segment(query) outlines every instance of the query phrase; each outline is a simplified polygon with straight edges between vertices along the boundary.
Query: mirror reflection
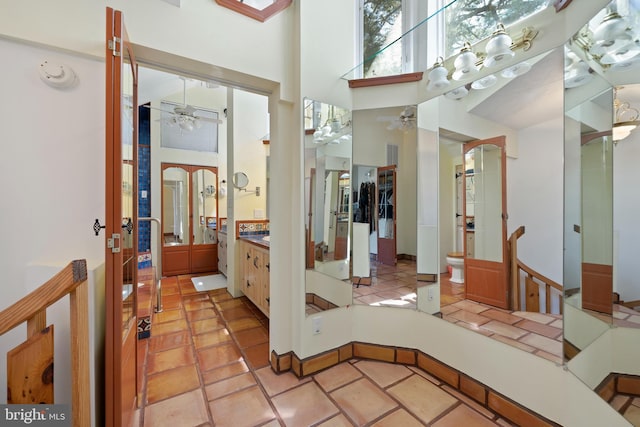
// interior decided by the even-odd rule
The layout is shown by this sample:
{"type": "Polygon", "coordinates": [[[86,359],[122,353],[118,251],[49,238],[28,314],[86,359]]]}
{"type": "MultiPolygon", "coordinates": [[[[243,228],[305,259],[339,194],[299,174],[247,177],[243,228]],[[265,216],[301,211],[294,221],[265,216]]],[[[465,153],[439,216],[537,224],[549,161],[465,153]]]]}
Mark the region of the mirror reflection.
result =
{"type": "MultiPolygon", "coordinates": [[[[619,363],[621,356],[638,361],[637,351],[630,344],[637,341],[640,324],[640,287],[635,279],[635,257],[630,255],[639,236],[633,215],[640,202],[635,184],[638,180],[637,168],[633,165],[640,154],[637,131],[640,97],[638,74],[640,67],[640,45],[638,41],[639,10],[635,2],[615,1],[604,8],[575,34],[567,44],[565,56],[565,133],[565,181],[568,185],[565,200],[565,271],[566,287],[564,355],[570,371],[607,400],[621,392],[616,382],[608,383],[608,379],[625,374],[638,375],[637,362],[627,365],[619,363]],[[626,340],[616,342],[610,336],[625,333],[626,340]],[[603,389],[609,389],[611,394],[602,394],[603,389]]],[[[626,407],[615,407],[627,418],[626,407]]]]}
{"type": "Polygon", "coordinates": [[[305,210],[307,217],[305,228],[307,254],[305,258],[306,270],[305,290],[306,294],[306,313],[310,314],[332,308],[351,304],[351,294],[350,273],[351,265],[350,248],[352,213],[351,174],[352,140],[351,112],[344,108],[309,99],[304,99],[304,121],[306,130],[304,135],[305,169],[305,210]]]}
{"type": "Polygon", "coordinates": [[[417,302],[417,198],[416,163],[417,145],[417,116],[416,107],[411,105],[376,109],[354,111],[353,171],[352,190],[354,202],[352,251],[353,255],[353,304],[415,309],[417,302]]]}
{"type": "Polygon", "coordinates": [[[217,167],[162,163],[163,192],[162,197],[162,213],[163,235],[162,265],[163,275],[187,274],[217,271],[218,217],[218,194],[217,167]]]}
{"type": "MultiPolygon", "coordinates": [[[[438,181],[438,249],[435,255],[439,274],[439,304],[434,308],[421,302],[430,297],[428,292],[419,294],[419,306],[427,312],[439,312],[443,319],[557,363],[562,363],[562,261],[563,245],[561,232],[562,202],[562,183],[563,101],[562,51],[555,49],[523,61],[507,63],[492,70],[482,68],[484,74],[473,76],[445,93],[419,106],[420,130],[438,133],[435,142],[425,141],[426,150],[438,150],[438,173],[430,178],[438,181]]],[[[424,193],[418,193],[419,203],[424,204],[424,193]]]]}

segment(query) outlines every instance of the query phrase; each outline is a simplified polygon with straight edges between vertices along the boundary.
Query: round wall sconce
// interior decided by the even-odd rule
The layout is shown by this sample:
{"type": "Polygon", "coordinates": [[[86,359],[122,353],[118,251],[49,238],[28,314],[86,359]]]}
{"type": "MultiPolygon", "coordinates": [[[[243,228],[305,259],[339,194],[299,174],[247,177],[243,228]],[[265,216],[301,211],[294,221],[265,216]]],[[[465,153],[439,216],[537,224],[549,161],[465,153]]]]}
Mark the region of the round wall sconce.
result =
{"type": "Polygon", "coordinates": [[[49,61],[43,61],[39,67],[40,78],[48,85],[55,88],[68,88],[74,86],[77,81],[77,77],[72,68],[62,64],[53,63],[49,61]]]}

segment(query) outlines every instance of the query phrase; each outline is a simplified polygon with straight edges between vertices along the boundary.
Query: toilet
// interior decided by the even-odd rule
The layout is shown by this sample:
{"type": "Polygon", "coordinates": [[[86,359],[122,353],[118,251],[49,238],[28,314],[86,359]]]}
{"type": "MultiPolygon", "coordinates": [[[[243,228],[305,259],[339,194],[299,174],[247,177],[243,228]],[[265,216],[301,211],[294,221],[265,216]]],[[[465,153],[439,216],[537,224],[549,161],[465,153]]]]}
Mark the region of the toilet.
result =
{"type": "Polygon", "coordinates": [[[461,252],[449,252],[446,258],[447,262],[452,268],[450,281],[454,283],[464,283],[464,254],[461,252]]]}

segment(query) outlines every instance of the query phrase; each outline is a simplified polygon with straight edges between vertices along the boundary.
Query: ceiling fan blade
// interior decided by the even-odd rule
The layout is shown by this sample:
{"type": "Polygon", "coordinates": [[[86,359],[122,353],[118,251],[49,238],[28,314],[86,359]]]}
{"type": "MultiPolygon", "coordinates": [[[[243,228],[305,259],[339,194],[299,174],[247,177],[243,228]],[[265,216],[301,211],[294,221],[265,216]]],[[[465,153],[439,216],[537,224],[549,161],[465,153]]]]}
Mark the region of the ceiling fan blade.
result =
{"type": "Polygon", "coordinates": [[[194,116],[194,118],[200,121],[213,123],[222,124],[223,122],[222,120],[214,118],[199,116],[194,116]]]}
{"type": "Polygon", "coordinates": [[[142,107],[155,110],[169,114],[177,114],[173,111],[165,110],[161,108],[155,107],[152,106],[147,104],[143,104],[142,107]]]}

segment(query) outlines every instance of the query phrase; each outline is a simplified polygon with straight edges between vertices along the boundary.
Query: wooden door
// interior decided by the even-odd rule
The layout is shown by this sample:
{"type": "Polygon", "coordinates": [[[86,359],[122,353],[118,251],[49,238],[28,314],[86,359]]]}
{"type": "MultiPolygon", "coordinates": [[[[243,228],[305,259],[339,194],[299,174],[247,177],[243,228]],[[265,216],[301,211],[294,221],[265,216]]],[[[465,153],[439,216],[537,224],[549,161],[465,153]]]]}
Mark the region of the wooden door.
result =
{"type": "Polygon", "coordinates": [[[384,264],[395,266],[397,262],[396,249],[396,166],[392,165],[390,166],[378,168],[377,195],[377,199],[378,237],[377,241],[378,247],[378,261],[384,264]]]}
{"type": "Polygon", "coordinates": [[[348,248],[350,205],[350,176],[348,171],[337,171],[338,177],[337,200],[335,214],[336,225],[335,229],[334,260],[343,260],[347,258],[348,254],[348,248]]]}
{"type": "Polygon", "coordinates": [[[505,136],[466,143],[464,147],[464,171],[463,175],[465,196],[463,201],[465,244],[464,274],[465,280],[465,298],[505,309],[509,309],[508,264],[506,241],[506,169],[505,136]]]}
{"type": "Polygon", "coordinates": [[[217,180],[217,168],[211,167],[162,163],[162,202],[163,245],[162,254],[163,276],[217,271],[217,225],[218,221],[217,180]]]}
{"type": "Polygon", "coordinates": [[[130,426],[137,400],[136,379],[136,347],[137,325],[136,313],[137,293],[137,240],[136,236],[137,210],[137,65],[124,25],[123,14],[108,7],[106,13],[106,198],[105,226],[107,245],[105,254],[106,310],[105,373],[105,426],[130,426]]]}

